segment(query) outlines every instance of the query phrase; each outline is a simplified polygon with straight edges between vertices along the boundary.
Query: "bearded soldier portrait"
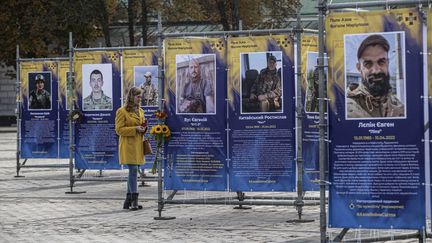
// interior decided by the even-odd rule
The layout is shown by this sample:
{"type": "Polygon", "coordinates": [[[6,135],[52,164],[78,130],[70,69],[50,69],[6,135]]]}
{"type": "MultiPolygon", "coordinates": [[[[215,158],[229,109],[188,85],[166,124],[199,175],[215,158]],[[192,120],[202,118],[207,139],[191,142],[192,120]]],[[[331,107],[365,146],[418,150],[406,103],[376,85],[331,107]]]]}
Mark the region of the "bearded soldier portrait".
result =
{"type": "Polygon", "coordinates": [[[374,118],[401,117],[405,116],[405,108],[403,103],[393,93],[392,87],[390,83],[389,60],[389,52],[390,46],[388,41],[381,35],[377,34],[373,34],[364,39],[357,50],[357,59],[356,68],[360,73],[361,81],[358,83],[352,83],[347,86],[346,94],[347,118],[374,118]]]}
{"type": "Polygon", "coordinates": [[[207,79],[202,76],[201,65],[200,61],[196,58],[192,58],[189,62],[188,71],[188,80],[182,89],[180,93],[180,97],[178,109],[178,113],[215,113],[215,96],[214,87],[212,81],[207,79]]]}

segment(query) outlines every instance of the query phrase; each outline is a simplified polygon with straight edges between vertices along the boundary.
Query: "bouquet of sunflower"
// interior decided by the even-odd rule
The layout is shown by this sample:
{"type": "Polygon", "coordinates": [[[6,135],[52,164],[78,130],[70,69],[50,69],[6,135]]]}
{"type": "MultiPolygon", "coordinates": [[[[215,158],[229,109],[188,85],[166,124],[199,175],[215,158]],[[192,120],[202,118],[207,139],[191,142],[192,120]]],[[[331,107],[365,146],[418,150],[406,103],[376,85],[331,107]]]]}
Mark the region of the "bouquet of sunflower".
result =
{"type": "Polygon", "coordinates": [[[156,111],[155,115],[158,121],[156,125],[152,126],[151,130],[150,131],[150,135],[156,142],[156,150],[155,157],[152,168],[151,173],[154,174],[156,173],[157,164],[159,157],[162,153],[161,149],[164,142],[169,141],[169,140],[171,136],[171,132],[169,128],[165,123],[166,123],[167,113],[159,110],[157,111],[156,111]]]}

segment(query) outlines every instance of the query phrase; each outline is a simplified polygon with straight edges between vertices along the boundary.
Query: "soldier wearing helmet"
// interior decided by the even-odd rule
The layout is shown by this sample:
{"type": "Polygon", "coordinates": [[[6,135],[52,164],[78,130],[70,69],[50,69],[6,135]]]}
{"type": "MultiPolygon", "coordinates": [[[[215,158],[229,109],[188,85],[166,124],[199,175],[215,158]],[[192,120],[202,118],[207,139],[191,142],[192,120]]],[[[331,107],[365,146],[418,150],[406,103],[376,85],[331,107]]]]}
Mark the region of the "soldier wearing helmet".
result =
{"type": "Polygon", "coordinates": [[[45,83],[45,79],[43,75],[41,74],[37,74],[35,78],[35,89],[30,92],[29,95],[29,109],[51,109],[51,104],[50,93],[46,90],[44,88],[45,83]]]}

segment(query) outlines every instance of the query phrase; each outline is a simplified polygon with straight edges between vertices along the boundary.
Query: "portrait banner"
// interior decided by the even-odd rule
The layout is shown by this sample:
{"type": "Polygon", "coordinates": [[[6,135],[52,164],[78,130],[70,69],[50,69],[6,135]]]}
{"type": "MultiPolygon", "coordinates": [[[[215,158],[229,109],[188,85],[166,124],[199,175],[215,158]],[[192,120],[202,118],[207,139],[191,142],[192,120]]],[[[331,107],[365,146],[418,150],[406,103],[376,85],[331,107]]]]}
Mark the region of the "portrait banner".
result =
{"type": "MultiPolygon", "coordinates": [[[[123,83],[122,86],[123,93],[122,99],[124,104],[127,94],[131,87],[139,87],[143,90],[141,107],[144,111],[144,113],[149,129],[145,136],[149,137],[150,128],[157,123],[157,120],[155,114],[159,108],[158,100],[159,90],[161,89],[158,84],[158,72],[159,74],[157,59],[157,49],[136,49],[132,50],[122,50],[123,83]]],[[[146,162],[141,168],[152,168],[152,162],[154,159],[154,154],[145,155],[146,162]]],[[[156,145],[155,140],[150,139],[150,142],[154,151],[156,151],[156,145]]]]}
{"type": "Polygon", "coordinates": [[[329,182],[329,227],[401,229],[422,229],[425,225],[425,187],[423,129],[424,116],[422,94],[423,96],[422,17],[417,9],[399,9],[385,11],[346,13],[331,13],[326,20],[326,45],[329,61],[328,95],[330,100],[329,107],[329,182]]]}
{"type": "Polygon", "coordinates": [[[229,112],[229,172],[230,190],[235,191],[295,191],[295,166],[294,162],[295,152],[294,116],[295,112],[294,98],[295,94],[294,83],[294,53],[292,39],[286,35],[274,35],[276,36],[244,37],[228,38],[228,53],[229,75],[228,90],[229,112]]]}
{"type": "Polygon", "coordinates": [[[74,72],[75,74],[77,107],[83,114],[83,119],[75,124],[75,142],[76,146],[75,157],[75,165],[76,169],[119,169],[118,156],[118,137],[115,131],[115,119],[116,111],[121,105],[121,87],[120,54],[118,51],[80,51],[74,53],[74,72]]]}
{"type": "Polygon", "coordinates": [[[21,108],[21,117],[20,128],[21,144],[20,142],[21,149],[20,158],[58,158],[58,110],[57,98],[58,82],[58,62],[47,61],[42,62],[20,61],[20,88],[22,105],[21,108]]]}
{"type": "Polygon", "coordinates": [[[429,185],[429,190],[428,188],[429,195],[427,194],[426,212],[429,218],[432,210],[431,207],[431,203],[432,187],[430,187],[431,181],[430,183],[430,178],[432,174],[432,169],[430,166],[430,158],[432,157],[431,144],[432,137],[431,130],[431,126],[430,121],[432,121],[432,98],[431,100],[432,92],[432,55],[430,55],[432,52],[432,11],[430,8],[427,13],[427,36],[426,40],[427,44],[427,74],[427,78],[425,78],[426,87],[424,97],[428,97],[426,104],[426,108],[427,114],[425,121],[427,131],[426,132],[426,136],[425,141],[430,141],[427,143],[425,143],[426,147],[426,169],[429,168],[429,174],[426,175],[426,185],[429,185]]]}
{"type": "Polygon", "coordinates": [[[62,158],[69,158],[70,154],[69,147],[69,121],[68,117],[69,109],[69,105],[71,101],[71,97],[68,96],[67,78],[70,71],[69,68],[69,61],[59,61],[58,64],[58,79],[59,87],[58,91],[59,115],[59,157],[62,158]]]}
{"type": "Polygon", "coordinates": [[[223,38],[192,38],[183,38],[181,39],[168,39],[164,40],[165,56],[165,70],[164,95],[166,102],[165,106],[168,113],[167,123],[171,130],[172,136],[165,149],[167,155],[164,170],[164,184],[166,189],[207,190],[220,191],[227,190],[226,141],[226,83],[225,42],[223,38]]]}
{"type": "MultiPolygon", "coordinates": [[[[302,121],[302,153],[304,173],[303,174],[303,189],[306,191],[315,191],[319,190],[319,125],[319,109],[318,105],[319,75],[317,66],[318,56],[318,36],[313,36],[303,35],[301,41],[301,54],[302,62],[301,70],[302,76],[301,80],[302,104],[304,109],[304,113],[302,121]]],[[[327,77],[327,70],[325,70],[325,81],[327,77]]],[[[327,64],[327,59],[324,59],[326,66],[327,64]]]]}

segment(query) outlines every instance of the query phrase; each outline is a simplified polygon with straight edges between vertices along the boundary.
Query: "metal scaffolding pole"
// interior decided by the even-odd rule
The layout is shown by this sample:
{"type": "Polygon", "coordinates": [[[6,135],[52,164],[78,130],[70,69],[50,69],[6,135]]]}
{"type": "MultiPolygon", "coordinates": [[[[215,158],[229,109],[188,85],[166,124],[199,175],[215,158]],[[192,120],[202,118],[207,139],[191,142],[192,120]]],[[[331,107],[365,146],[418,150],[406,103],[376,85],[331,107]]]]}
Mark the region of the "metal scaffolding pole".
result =
{"type": "Polygon", "coordinates": [[[74,51],[78,52],[83,51],[109,51],[134,50],[151,49],[155,49],[159,47],[157,46],[128,46],[126,47],[106,47],[88,48],[74,48],[74,51]]]}
{"type": "Polygon", "coordinates": [[[20,75],[20,62],[19,45],[17,45],[16,50],[16,68],[17,72],[16,79],[16,109],[15,114],[16,112],[17,132],[17,140],[16,161],[16,176],[14,177],[22,177],[19,175],[20,167],[20,156],[21,150],[20,152],[21,136],[21,95],[20,88],[21,90],[20,75]]]}
{"type": "Polygon", "coordinates": [[[301,71],[302,69],[301,41],[302,29],[300,15],[300,7],[297,11],[297,25],[295,29],[294,28],[296,39],[296,57],[297,61],[296,70],[296,80],[297,78],[296,87],[296,129],[297,151],[296,163],[297,165],[297,198],[295,202],[298,215],[298,220],[302,220],[302,211],[304,203],[303,198],[303,168],[302,145],[302,126],[303,116],[302,93],[301,87],[302,75],[301,71]]]}
{"type": "MultiPolygon", "coordinates": [[[[71,112],[76,108],[75,105],[74,79],[73,64],[73,54],[74,50],[73,45],[73,39],[72,32],[69,32],[69,58],[68,56],[69,64],[69,74],[67,77],[67,96],[73,101],[68,103],[69,112],[71,112]]],[[[85,191],[78,192],[73,190],[74,184],[76,180],[73,172],[74,166],[75,147],[74,140],[74,122],[70,118],[68,122],[69,128],[69,165],[70,187],[70,191],[64,193],[68,194],[72,194],[85,193],[85,191]]]]}
{"type": "MultiPolygon", "coordinates": [[[[72,128],[73,124],[72,119],[69,119],[69,164],[70,186],[70,191],[72,194],[73,190],[74,181],[73,168],[74,146],[73,141],[73,132],[72,128]]],[[[75,100],[74,94],[72,89],[72,85],[73,79],[72,81],[73,72],[72,74],[73,68],[72,66],[73,62],[73,45],[72,32],[69,32],[69,74],[67,78],[68,96],[68,97],[72,97],[72,100],[75,100]]],[[[69,102],[69,112],[71,112],[74,108],[73,102],[69,102]]]]}
{"type": "MultiPolygon", "coordinates": [[[[250,205],[271,206],[296,206],[297,204],[295,201],[293,202],[276,201],[270,200],[264,201],[266,200],[244,201],[233,201],[226,198],[224,199],[204,199],[176,200],[166,200],[165,203],[168,204],[193,204],[214,205],[250,205]]],[[[319,202],[315,202],[311,201],[312,202],[306,202],[305,205],[310,206],[314,206],[319,205],[319,202]]]]}
{"type": "Polygon", "coordinates": [[[54,61],[52,62],[63,61],[67,61],[70,59],[67,57],[58,57],[56,58],[20,58],[20,61],[26,61],[39,62],[54,61]]]}
{"type": "MultiPolygon", "coordinates": [[[[272,34],[289,33],[293,32],[293,28],[288,28],[286,29],[277,29],[255,30],[249,30],[227,31],[221,31],[201,32],[197,32],[175,33],[168,33],[162,34],[164,38],[169,37],[177,37],[198,36],[219,36],[238,35],[242,35],[263,34],[272,34]]],[[[317,30],[307,29],[303,29],[302,32],[307,33],[317,33],[317,30]]]]}
{"type": "MultiPolygon", "coordinates": [[[[81,181],[79,182],[86,181],[99,181],[108,182],[112,182],[116,181],[121,182],[127,181],[127,177],[109,177],[111,178],[106,178],[102,179],[98,178],[74,178],[74,181],[81,181]]],[[[153,182],[156,180],[152,178],[154,177],[147,177],[145,178],[141,178],[137,179],[137,181],[142,182],[149,181],[153,182]]]]}
{"type": "MultiPolygon", "coordinates": [[[[158,181],[157,179],[158,185],[158,216],[153,218],[156,220],[168,220],[175,219],[175,217],[163,217],[162,212],[164,205],[165,201],[163,197],[163,190],[162,163],[165,158],[165,153],[161,152],[161,156],[155,155],[158,159],[157,161],[158,181]]],[[[162,77],[163,61],[162,57],[163,51],[163,45],[162,41],[163,41],[161,13],[158,11],[158,29],[157,27],[158,33],[157,35],[158,37],[158,87],[163,87],[162,86],[162,77]]],[[[159,110],[163,111],[164,105],[164,99],[162,98],[163,90],[159,88],[158,92],[159,92],[158,100],[159,104],[159,110]]],[[[162,141],[162,148],[164,148],[164,138],[162,141]]],[[[157,154],[160,151],[156,151],[157,154]]]]}
{"type": "Polygon", "coordinates": [[[369,7],[390,6],[408,5],[421,4],[428,4],[432,2],[429,0],[387,0],[385,1],[380,1],[360,2],[356,2],[338,3],[328,4],[327,6],[327,10],[333,10],[347,8],[356,8],[369,7]]]}
{"type": "Polygon", "coordinates": [[[326,99],[325,98],[325,89],[326,87],[324,77],[324,16],[326,11],[326,7],[327,3],[326,0],[320,0],[318,5],[319,13],[318,21],[319,35],[318,44],[319,48],[318,59],[319,81],[319,158],[320,180],[320,236],[321,242],[327,242],[326,235],[326,199],[325,190],[326,186],[325,181],[325,166],[327,161],[325,160],[326,156],[326,140],[325,136],[327,128],[325,118],[326,99]]]}
{"type": "Polygon", "coordinates": [[[292,28],[287,28],[287,29],[257,30],[227,31],[220,31],[200,32],[179,33],[167,33],[163,34],[163,37],[175,37],[196,36],[221,36],[249,34],[262,34],[279,33],[283,33],[292,32],[292,28]]]}

